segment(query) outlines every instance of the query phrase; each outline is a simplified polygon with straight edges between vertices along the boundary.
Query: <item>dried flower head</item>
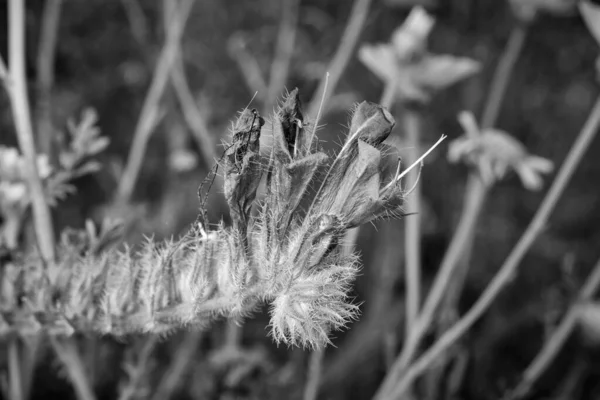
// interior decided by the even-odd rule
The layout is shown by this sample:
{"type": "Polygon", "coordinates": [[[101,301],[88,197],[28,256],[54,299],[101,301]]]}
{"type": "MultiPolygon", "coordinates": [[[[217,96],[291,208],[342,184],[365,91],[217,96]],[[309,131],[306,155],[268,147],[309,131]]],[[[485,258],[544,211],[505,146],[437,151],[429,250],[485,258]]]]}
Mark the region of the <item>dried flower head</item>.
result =
{"type": "Polygon", "coordinates": [[[14,273],[5,275],[0,293],[0,315],[6,322],[3,333],[45,330],[69,334],[75,331],[94,331],[118,335],[133,332],[163,333],[183,325],[205,326],[218,316],[240,318],[254,310],[263,300],[271,303],[271,333],[276,342],[317,348],[328,343],[331,331],[343,327],[357,315],[357,307],[348,296],[358,269],[356,256],[342,254],[339,242],[348,229],[387,215],[400,215],[404,193],[396,167],[390,168],[385,154],[392,150],[384,143],[394,125],[394,119],[384,107],[364,101],[355,108],[345,144],[334,158],[321,151],[314,137],[314,127],[305,120],[297,89],[289,94],[273,117],[266,123],[255,110],[244,110],[234,125],[232,141],[221,162],[224,172],[224,193],[231,211],[233,226],[228,229],[221,223],[212,231],[204,218],[183,238],[158,244],[150,239],[136,251],[109,249],[119,231],[114,225],[107,225],[100,235],[92,224],[82,235],[64,234],[57,262],[45,269],[35,257],[22,260],[14,273]],[[265,125],[273,135],[273,146],[267,158],[260,155],[260,138],[265,125]],[[257,195],[263,173],[267,180],[261,197],[257,195]]]}
{"type": "Polygon", "coordinates": [[[392,84],[396,86],[396,95],[405,101],[421,103],[429,101],[433,93],[450,86],[470,76],[479,71],[480,63],[468,58],[433,54],[427,51],[427,38],[434,25],[435,20],[421,7],[414,7],[402,26],[396,29],[389,43],[370,45],[364,45],[359,49],[358,58],[376,75],[387,84],[392,84]]]}
{"type": "Polygon", "coordinates": [[[463,136],[451,142],[449,146],[448,159],[452,162],[462,161],[476,167],[486,185],[491,184],[505,176],[508,170],[514,170],[520,178],[524,187],[530,190],[540,190],[543,184],[541,174],[550,173],[553,169],[553,163],[548,159],[529,154],[525,146],[507,133],[497,129],[488,129],[480,130],[471,112],[461,112],[458,118],[465,132],[463,136]]]}

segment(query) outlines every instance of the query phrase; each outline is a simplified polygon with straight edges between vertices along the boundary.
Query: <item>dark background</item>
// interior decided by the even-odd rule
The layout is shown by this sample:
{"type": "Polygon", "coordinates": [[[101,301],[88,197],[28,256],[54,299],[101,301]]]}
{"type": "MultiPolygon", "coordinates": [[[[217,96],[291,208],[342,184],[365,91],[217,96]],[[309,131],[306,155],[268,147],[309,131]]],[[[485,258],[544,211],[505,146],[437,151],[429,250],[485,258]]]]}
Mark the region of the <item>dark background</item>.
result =
{"type": "MultiPolygon", "coordinates": [[[[54,125],[59,128],[88,106],[98,110],[100,129],[112,142],[101,158],[104,168],[100,173],[75,181],[78,191],[53,211],[58,231],[65,227],[82,227],[87,217],[97,221],[106,216],[127,216],[127,241],[135,245],[145,234],[163,238],[182,233],[194,219],[198,206],[196,190],[213,162],[202,158],[169,88],[162,101],[167,114],[153,134],[132,204],[121,210],[110,206],[121,167],[125,161],[139,113],[164,36],[162,1],[140,1],[148,28],[144,44],[135,39],[122,1],[65,0],[62,8],[56,55],[52,108],[54,125]],[[169,156],[185,148],[197,155],[198,167],[180,173],[169,166],[169,156]]],[[[461,394],[464,399],[493,399],[515,384],[543,341],[547,317],[563,311],[600,253],[600,189],[600,141],[594,141],[551,218],[548,226],[521,264],[518,276],[466,338],[472,355],[461,394]],[[574,261],[566,273],[564,266],[567,255],[574,261]]],[[[509,85],[497,125],[522,141],[531,152],[553,160],[558,167],[581,127],[598,91],[594,66],[599,49],[576,11],[566,15],[541,15],[529,29],[525,46],[509,85]]],[[[226,48],[232,35],[241,34],[266,77],[273,57],[281,10],[279,0],[219,1],[197,0],[188,22],[182,45],[187,79],[216,144],[228,138],[228,127],[236,112],[247,105],[253,94],[226,48]]],[[[176,333],[156,346],[145,381],[150,391],[176,357],[178,349],[195,338],[194,355],[181,380],[176,398],[300,398],[308,352],[276,347],[267,336],[265,313],[246,320],[243,332],[244,356],[235,355],[233,364],[217,352],[224,327],[220,323],[204,334],[176,333]],[[224,387],[233,365],[249,365],[233,389],[224,387]]],[[[403,291],[402,265],[403,221],[385,221],[362,229],[357,245],[364,267],[356,286],[356,300],[363,303],[363,316],[344,333],[336,332],[335,345],[326,351],[323,399],[363,399],[371,396],[385,372],[381,352],[368,336],[379,319],[401,319],[403,291]],[[375,275],[382,262],[392,263],[397,270],[388,306],[378,310],[368,304],[378,290],[375,275]]],[[[506,1],[482,0],[431,0],[429,9],[438,19],[429,42],[431,51],[471,57],[483,63],[481,73],[437,95],[424,112],[423,144],[433,143],[443,132],[452,140],[462,134],[455,115],[466,108],[479,115],[495,67],[516,19],[506,1]]],[[[466,308],[498,269],[537,209],[544,192],[527,192],[513,174],[494,188],[479,221],[472,263],[462,301],[466,308]]],[[[353,2],[342,0],[302,0],[287,89],[299,87],[302,100],[309,102],[341,38],[353,2]]],[[[462,205],[467,169],[445,161],[446,144],[429,158],[422,175],[424,232],[423,247],[425,286],[432,279],[453,232],[462,205]]],[[[104,338],[83,338],[81,344],[99,397],[114,398],[124,377],[122,365],[142,347],[144,338],[104,338]]],[[[349,119],[347,110],[354,101],[378,101],[384,85],[353,55],[334,93],[342,94],[322,120],[321,139],[331,143],[338,142],[349,119]]],[[[574,337],[536,390],[536,399],[554,392],[577,359],[585,359],[585,370],[573,398],[590,399],[600,396],[600,365],[594,351],[574,337]]],[[[359,43],[386,42],[416,1],[373,0],[359,43]]],[[[49,351],[40,362],[33,389],[33,398],[47,398],[49,393],[66,398],[74,395],[49,351]]],[[[28,1],[27,6],[28,73],[31,105],[35,106],[36,52],[44,1],[28,1]]],[[[0,144],[16,145],[8,100],[3,93],[0,97],[0,144]]],[[[208,205],[211,221],[229,220],[217,181],[208,205]]],[[[0,53],[6,54],[6,29],[0,29],[0,53]]],[[[7,21],[6,2],[0,1],[0,21],[7,21]]],[[[402,138],[403,131],[397,127],[392,134],[402,138]]]]}

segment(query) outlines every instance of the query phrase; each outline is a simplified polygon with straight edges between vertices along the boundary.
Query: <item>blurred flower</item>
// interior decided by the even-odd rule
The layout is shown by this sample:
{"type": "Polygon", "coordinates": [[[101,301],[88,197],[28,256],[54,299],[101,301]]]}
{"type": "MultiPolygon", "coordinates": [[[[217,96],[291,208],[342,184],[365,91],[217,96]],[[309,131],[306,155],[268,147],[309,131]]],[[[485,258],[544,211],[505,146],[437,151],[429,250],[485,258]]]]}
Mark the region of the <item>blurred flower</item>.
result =
{"type": "Polygon", "coordinates": [[[540,174],[549,173],[553,170],[553,164],[550,160],[537,156],[529,154],[523,144],[504,131],[493,129],[480,130],[471,112],[462,112],[459,116],[459,121],[465,131],[465,135],[451,142],[449,146],[448,158],[452,163],[460,160],[477,167],[482,178],[486,184],[492,184],[497,180],[503,178],[509,169],[514,170],[519,176],[525,188],[529,190],[537,190],[541,189],[543,182],[540,174]]]}
{"type": "Polygon", "coordinates": [[[577,4],[577,0],[510,0],[511,7],[518,18],[526,22],[530,22],[536,17],[539,12],[545,12],[551,14],[560,16],[571,15],[574,13],[577,4]]]}
{"type": "Polygon", "coordinates": [[[389,43],[370,45],[363,45],[359,50],[358,57],[371,71],[387,84],[396,84],[396,95],[406,101],[423,102],[429,101],[432,93],[450,86],[476,73],[480,67],[479,63],[469,58],[432,54],[427,51],[426,42],[435,22],[434,18],[427,13],[422,7],[415,7],[402,25],[393,34],[389,43]]]}

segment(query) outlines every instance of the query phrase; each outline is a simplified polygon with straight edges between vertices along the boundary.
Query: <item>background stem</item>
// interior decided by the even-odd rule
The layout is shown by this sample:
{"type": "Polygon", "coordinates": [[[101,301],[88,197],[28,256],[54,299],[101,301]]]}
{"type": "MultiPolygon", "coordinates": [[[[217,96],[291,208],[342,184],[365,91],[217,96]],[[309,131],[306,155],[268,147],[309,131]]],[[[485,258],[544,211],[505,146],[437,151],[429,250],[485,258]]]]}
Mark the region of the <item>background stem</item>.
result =
{"type": "Polygon", "coordinates": [[[35,232],[40,252],[45,262],[50,263],[55,259],[54,238],[54,232],[50,210],[46,202],[44,191],[37,167],[37,157],[31,120],[25,71],[25,12],[23,0],[9,0],[9,70],[10,86],[8,91],[12,108],[19,146],[27,162],[27,175],[33,212],[35,232]]]}

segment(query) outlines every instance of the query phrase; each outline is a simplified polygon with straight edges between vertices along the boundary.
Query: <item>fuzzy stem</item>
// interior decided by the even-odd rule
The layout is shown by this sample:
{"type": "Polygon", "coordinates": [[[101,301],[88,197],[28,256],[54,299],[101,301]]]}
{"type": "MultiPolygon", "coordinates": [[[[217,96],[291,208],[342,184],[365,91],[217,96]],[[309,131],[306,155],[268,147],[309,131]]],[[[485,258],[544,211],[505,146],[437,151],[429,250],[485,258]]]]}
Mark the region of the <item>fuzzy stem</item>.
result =
{"type": "Polygon", "coordinates": [[[123,203],[130,202],[142,165],[146,150],[150,137],[160,118],[159,104],[163,94],[173,65],[178,53],[179,45],[186,23],[195,0],[182,0],[167,29],[167,37],[155,68],[152,81],[140,113],[127,161],[117,191],[117,201],[123,203]]]}
{"type": "Polygon", "coordinates": [[[91,387],[85,374],[85,367],[82,362],[77,349],[75,341],[72,338],[62,339],[50,336],[50,340],[56,354],[62,363],[66,368],[68,375],[77,395],[77,399],[82,400],[94,400],[95,396],[91,387]]]}
{"type": "Polygon", "coordinates": [[[329,89],[324,96],[323,103],[326,104],[335,91],[338,82],[346,67],[362,31],[369,11],[371,0],[355,0],[346,26],[338,47],[334,56],[327,69],[330,75],[328,84],[324,77],[320,82],[310,103],[308,109],[308,115],[315,115],[321,102],[321,93],[325,93],[325,88],[329,83],[329,89]]]}
{"type": "Polygon", "coordinates": [[[37,69],[38,73],[37,80],[37,135],[41,152],[51,156],[54,131],[52,121],[52,103],[51,98],[54,81],[54,67],[59,24],[60,22],[60,16],[63,0],[47,1],[44,7],[37,59],[37,69]]]}
{"type": "Polygon", "coordinates": [[[9,68],[10,80],[8,93],[10,98],[17,135],[18,142],[27,162],[27,175],[32,204],[34,219],[34,225],[38,244],[42,257],[46,263],[52,262],[55,257],[53,224],[49,207],[45,200],[44,190],[38,173],[37,162],[37,153],[35,147],[28,96],[25,69],[25,12],[23,0],[9,0],[9,68]]]}
{"type": "Polygon", "coordinates": [[[269,77],[269,82],[266,97],[264,103],[264,109],[268,111],[275,103],[278,95],[284,87],[288,77],[290,69],[290,64],[294,51],[294,47],[296,35],[299,12],[299,6],[300,0],[285,0],[280,2],[282,10],[275,52],[275,56],[272,62],[269,77]]]}
{"type": "Polygon", "coordinates": [[[528,227],[497,273],[471,309],[455,324],[447,331],[420,357],[412,365],[404,374],[403,368],[395,368],[394,373],[388,374],[384,382],[376,394],[375,399],[380,400],[392,398],[400,398],[410,385],[456,342],[461,337],[465,334],[478,319],[482,316],[505,286],[514,278],[519,264],[541,231],[579,163],[594,137],[600,125],[600,96],[591,111],[589,117],[568,154],[552,185],[528,227]]]}
{"type": "Polygon", "coordinates": [[[322,375],[322,368],[325,351],[325,349],[317,349],[312,352],[309,360],[308,375],[304,390],[303,400],[316,400],[317,398],[321,375],[322,375]]]}
{"type": "Polygon", "coordinates": [[[576,326],[578,319],[578,314],[580,303],[591,299],[600,286],[600,259],[595,265],[586,282],[581,289],[574,304],[571,306],[559,325],[552,334],[546,341],[540,351],[524,372],[523,378],[508,398],[508,399],[521,398],[527,395],[535,383],[542,375],[556,356],[576,326]]]}
{"type": "MultiPolygon", "coordinates": [[[[421,217],[420,213],[421,195],[421,189],[418,183],[419,170],[413,169],[406,179],[406,187],[415,186],[410,199],[404,199],[407,203],[407,209],[413,214],[406,218],[405,241],[406,300],[406,321],[405,325],[406,333],[406,337],[408,337],[417,319],[420,306],[421,266],[421,217]]],[[[404,115],[403,122],[409,151],[407,153],[407,163],[413,163],[419,157],[420,151],[420,117],[416,111],[407,109],[404,115]]]]}

